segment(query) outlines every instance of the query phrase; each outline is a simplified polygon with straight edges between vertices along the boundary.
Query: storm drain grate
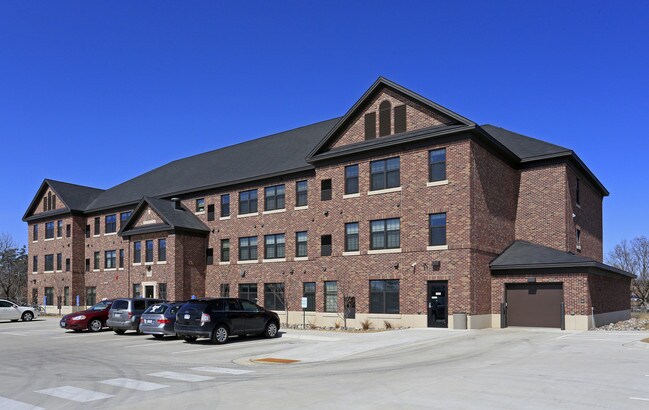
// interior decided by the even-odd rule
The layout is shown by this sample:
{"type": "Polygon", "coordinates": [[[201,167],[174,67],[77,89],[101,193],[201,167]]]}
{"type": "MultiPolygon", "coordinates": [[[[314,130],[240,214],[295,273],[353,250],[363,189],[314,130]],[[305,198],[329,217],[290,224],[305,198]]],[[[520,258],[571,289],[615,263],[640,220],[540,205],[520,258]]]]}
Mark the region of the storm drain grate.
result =
{"type": "Polygon", "coordinates": [[[261,358],[259,359],[253,359],[254,363],[255,362],[274,363],[285,364],[295,363],[301,361],[299,360],[288,359],[276,358],[261,358]]]}

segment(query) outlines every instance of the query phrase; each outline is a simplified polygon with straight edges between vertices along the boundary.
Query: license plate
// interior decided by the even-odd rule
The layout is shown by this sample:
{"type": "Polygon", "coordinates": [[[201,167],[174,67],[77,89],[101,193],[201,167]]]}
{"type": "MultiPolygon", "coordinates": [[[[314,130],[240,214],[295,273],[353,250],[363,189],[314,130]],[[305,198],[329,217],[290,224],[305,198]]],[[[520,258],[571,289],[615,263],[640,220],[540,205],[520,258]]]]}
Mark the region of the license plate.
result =
{"type": "Polygon", "coordinates": [[[191,316],[189,314],[185,314],[184,317],[184,319],[190,319],[191,316]]]}
{"type": "Polygon", "coordinates": [[[146,319],[145,322],[147,324],[152,324],[153,322],[153,320],[151,319],[146,319]]]}

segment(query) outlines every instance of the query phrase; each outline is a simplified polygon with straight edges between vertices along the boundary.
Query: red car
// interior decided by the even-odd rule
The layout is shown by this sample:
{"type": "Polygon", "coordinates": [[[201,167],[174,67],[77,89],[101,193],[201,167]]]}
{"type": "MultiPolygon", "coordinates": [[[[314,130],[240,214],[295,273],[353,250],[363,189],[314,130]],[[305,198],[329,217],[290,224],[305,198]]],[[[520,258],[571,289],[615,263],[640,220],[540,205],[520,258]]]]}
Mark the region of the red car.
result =
{"type": "Polygon", "coordinates": [[[60,324],[61,328],[70,329],[79,332],[85,329],[87,329],[92,332],[96,332],[101,331],[102,327],[106,327],[106,322],[113,300],[103,300],[88,310],[72,313],[65,316],[61,319],[60,324]]]}

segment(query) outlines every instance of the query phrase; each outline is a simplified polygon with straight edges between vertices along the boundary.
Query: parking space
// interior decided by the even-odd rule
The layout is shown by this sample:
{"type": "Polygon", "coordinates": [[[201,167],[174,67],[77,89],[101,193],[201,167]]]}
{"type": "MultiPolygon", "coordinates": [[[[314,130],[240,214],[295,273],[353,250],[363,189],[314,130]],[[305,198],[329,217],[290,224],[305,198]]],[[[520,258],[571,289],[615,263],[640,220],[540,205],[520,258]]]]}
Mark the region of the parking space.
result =
{"type": "Polygon", "coordinates": [[[432,408],[448,407],[479,408],[645,408],[649,402],[649,345],[639,341],[649,334],[636,332],[567,332],[558,330],[517,328],[458,331],[442,329],[411,329],[372,333],[355,333],[287,330],[275,339],[233,338],[226,345],[214,345],[205,339],[192,344],[172,338],[157,339],[132,333],[117,335],[110,331],[75,333],[60,329],[55,318],[27,323],[0,323],[0,409],[129,408],[133,406],[171,408],[233,406],[246,407],[267,406],[271,398],[274,405],[289,408],[329,408],[336,404],[364,408],[390,406],[432,408]]]}

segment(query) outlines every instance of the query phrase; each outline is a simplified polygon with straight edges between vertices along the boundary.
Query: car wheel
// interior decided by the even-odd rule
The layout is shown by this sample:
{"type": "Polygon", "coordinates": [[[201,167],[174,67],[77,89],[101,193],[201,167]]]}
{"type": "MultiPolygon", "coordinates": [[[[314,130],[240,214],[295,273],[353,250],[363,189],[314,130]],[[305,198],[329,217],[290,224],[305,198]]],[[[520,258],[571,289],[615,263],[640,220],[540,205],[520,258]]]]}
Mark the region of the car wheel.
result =
{"type": "Polygon", "coordinates": [[[195,342],[197,339],[197,337],[191,336],[185,336],[184,338],[186,342],[191,343],[195,342]]]}
{"type": "Polygon", "coordinates": [[[161,339],[165,336],[164,335],[156,334],[152,335],[155,336],[153,337],[157,339],[161,339]]]}
{"type": "Polygon", "coordinates": [[[222,344],[226,342],[228,338],[228,328],[223,325],[218,325],[213,332],[212,335],[211,339],[213,343],[218,344],[222,344]]]}
{"type": "Polygon", "coordinates": [[[264,335],[267,338],[273,338],[277,336],[278,331],[278,327],[276,323],[272,321],[270,321],[266,326],[265,330],[264,335]]]}
{"type": "Polygon", "coordinates": [[[123,335],[126,331],[127,330],[121,329],[114,329],[114,332],[119,335],[123,335]]]}
{"type": "Polygon", "coordinates": [[[33,319],[34,315],[31,311],[25,311],[22,315],[21,319],[23,320],[21,321],[30,321],[33,319]]]}
{"type": "Polygon", "coordinates": [[[102,326],[102,325],[101,321],[97,319],[94,319],[90,321],[88,325],[88,330],[92,332],[98,332],[101,330],[102,326]]]}

